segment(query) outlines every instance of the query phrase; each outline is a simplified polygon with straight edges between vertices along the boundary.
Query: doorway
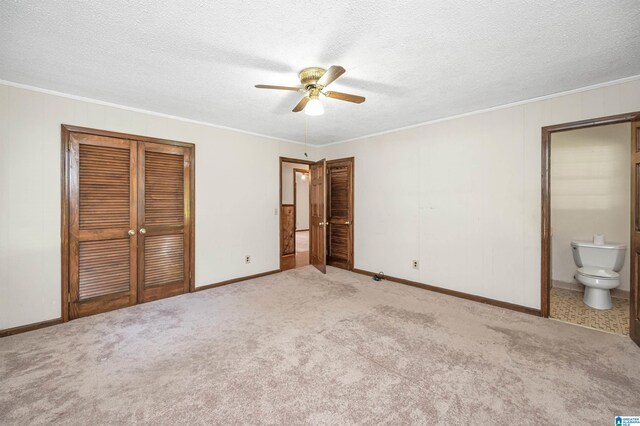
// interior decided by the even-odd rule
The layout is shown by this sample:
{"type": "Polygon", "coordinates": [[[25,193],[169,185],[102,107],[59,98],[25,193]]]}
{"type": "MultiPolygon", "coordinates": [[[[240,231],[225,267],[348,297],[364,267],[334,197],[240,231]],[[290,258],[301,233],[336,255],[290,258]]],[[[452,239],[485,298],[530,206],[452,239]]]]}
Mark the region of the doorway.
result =
{"type": "Polygon", "coordinates": [[[312,265],[322,272],[326,272],[326,265],[352,270],[354,263],[353,223],[354,219],[354,158],[349,158],[316,162],[280,157],[280,269],[285,270],[308,265],[312,265]]]}
{"type": "Polygon", "coordinates": [[[628,335],[629,319],[629,247],[630,176],[629,123],[619,123],[555,133],[551,137],[551,204],[551,263],[550,318],[617,334],[628,335]],[[598,283],[588,278],[598,274],[598,270],[590,271],[590,275],[578,274],[579,268],[584,269],[595,265],[611,272],[603,273],[598,283]],[[599,257],[589,260],[582,257],[594,255],[599,257]],[[598,287],[584,286],[586,282],[598,287]]]}
{"type": "MultiPolygon", "coordinates": [[[[640,257],[640,223],[638,219],[640,200],[637,183],[640,176],[640,112],[550,126],[542,128],[542,214],[541,313],[543,317],[556,317],[562,315],[557,310],[559,304],[573,303],[574,308],[587,309],[587,315],[597,322],[597,315],[608,306],[592,299],[591,288],[598,288],[599,283],[623,276],[618,286],[625,290],[625,282],[629,283],[627,315],[630,337],[640,345],[640,318],[637,268],[640,257]],[[602,253],[609,245],[612,254],[625,245],[629,256],[625,261],[628,266],[624,271],[619,263],[613,268],[598,267],[602,269],[597,275],[584,261],[586,248],[602,253]],[[608,232],[612,240],[621,239],[620,244],[606,244],[607,237],[600,234],[608,232]],[[588,292],[572,302],[568,298],[577,294],[576,290],[588,292]],[[597,278],[605,272],[611,275],[602,279],[597,278]],[[575,268],[575,275],[565,270],[575,268]],[[603,142],[614,137],[619,141],[603,142]],[[625,164],[614,164],[616,158],[625,164]],[[581,211],[570,213],[581,206],[581,211]]],[[[584,318],[579,323],[589,325],[584,318]]],[[[590,257],[594,264],[600,261],[590,257]]],[[[620,289],[614,295],[621,296],[620,289]]]]}
{"type": "Polygon", "coordinates": [[[280,158],[280,270],[286,270],[309,265],[310,238],[309,234],[310,212],[309,208],[310,202],[310,166],[314,163],[307,160],[300,160],[285,158],[280,158]]]}

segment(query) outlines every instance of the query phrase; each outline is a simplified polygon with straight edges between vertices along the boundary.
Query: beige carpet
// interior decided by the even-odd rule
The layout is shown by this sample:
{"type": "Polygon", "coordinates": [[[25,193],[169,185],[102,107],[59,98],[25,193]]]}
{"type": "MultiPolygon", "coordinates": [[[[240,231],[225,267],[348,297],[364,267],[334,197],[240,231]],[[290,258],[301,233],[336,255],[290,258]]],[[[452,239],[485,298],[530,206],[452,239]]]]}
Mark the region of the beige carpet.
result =
{"type": "Polygon", "coordinates": [[[326,277],[307,267],[242,283],[150,303],[0,340],[0,425],[55,424],[349,424],[504,425],[613,424],[614,415],[640,415],[640,349],[627,338],[513,312],[389,282],[376,283],[366,277],[331,268],[326,277]]]}

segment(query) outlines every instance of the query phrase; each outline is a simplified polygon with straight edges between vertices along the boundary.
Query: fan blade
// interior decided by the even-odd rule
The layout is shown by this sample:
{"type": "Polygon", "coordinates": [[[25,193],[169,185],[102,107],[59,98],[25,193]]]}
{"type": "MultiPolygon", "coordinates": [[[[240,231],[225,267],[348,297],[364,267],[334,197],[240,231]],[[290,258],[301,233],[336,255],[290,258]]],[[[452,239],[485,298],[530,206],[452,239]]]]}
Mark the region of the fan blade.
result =
{"type": "Polygon", "coordinates": [[[298,112],[302,111],[305,107],[308,101],[309,101],[309,97],[307,96],[301,99],[301,100],[292,111],[293,112],[298,112]]]}
{"type": "Polygon", "coordinates": [[[284,86],[264,85],[255,85],[256,88],[265,89],[285,90],[298,92],[299,91],[304,91],[304,89],[295,87],[284,86]]]}
{"type": "Polygon", "coordinates": [[[365,97],[349,94],[338,92],[329,91],[327,92],[323,92],[327,97],[341,100],[361,104],[359,103],[363,103],[366,99],[365,97]]]}
{"type": "Polygon", "coordinates": [[[345,69],[340,66],[334,65],[329,68],[317,82],[316,84],[319,86],[325,87],[334,81],[344,73],[345,69]]]}

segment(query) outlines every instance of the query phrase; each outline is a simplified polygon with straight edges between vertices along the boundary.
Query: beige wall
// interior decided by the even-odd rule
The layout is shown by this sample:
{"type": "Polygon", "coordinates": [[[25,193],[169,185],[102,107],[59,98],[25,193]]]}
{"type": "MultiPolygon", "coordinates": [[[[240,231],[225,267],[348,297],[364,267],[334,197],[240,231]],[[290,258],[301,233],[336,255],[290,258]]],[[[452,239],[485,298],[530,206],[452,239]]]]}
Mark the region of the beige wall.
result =
{"type": "MultiPolygon", "coordinates": [[[[293,204],[294,196],[294,187],[293,183],[294,177],[294,169],[301,169],[308,170],[308,165],[306,164],[283,162],[282,165],[282,204],[293,204]]],[[[308,181],[302,182],[298,180],[299,189],[298,198],[296,201],[296,229],[308,229],[309,224],[308,189],[308,181]]]]}
{"type": "MultiPolygon", "coordinates": [[[[552,276],[554,280],[572,283],[576,268],[569,243],[573,240],[592,240],[594,234],[604,234],[608,242],[617,242],[629,244],[630,220],[630,123],[614,125],[556,133],[552,135],[551,152],[551,216],[552,238],[552,276]]],[[[621,272],[621,290],[629,291],[629,252],[627,251],[624,267],[621,272]]]]}
{"type": "MultiPolygon", "coordinates": [[[[0,329],[22,325],[60,317],[60,127],[61,123],[196,143],[196,286],[277,269],[279,264],[278,252],[279,236],[278,212],[279,186],[279,156],[304,157],[304,146],[239,132],[131,110],[22,89],[0,84],[0,329]],[[251,255],[252,263],[245,264],[244,255],[251,255]]],[[[315,148],[309,147],[309,155],[313,158],[315,148]]]]}
{"type": "Polygon", "coordinates": [[[535,308],[540,308],[541,148],[541,127],[549,125],[640,110],[640,79],[523,103],[330,146],[323,149],[319,156],[331,159],[355,156],[355,268],[372,271],[382,271],[389,275],[535,308]],[[420,260],[420,270],[412,269],[412,259],[420,260]]]}
{"type": "Polygon", "coordinates": [[[296,230],[305,230],[309,229],[309,174],[296,173],[296,230]]]}
{"type": "MultiPolygon", "coordinates": [[[[635,80],[516,105],[320,148],[309,147],[309,157],[334,159],[355,156],[355,267],[535,308],[540,307],[540,127],[547,125],[640,110],[640,80],[635,80]],[[420,270],[412,269],[411,260],[420,260],[420,270]]],[[[194,142],[196,146],[196,282],[198,286],[278,268],[278,220],[279,156],[304,158],[304,146],[130,110],[0,85],[0,329],[60,317],[60,123],[194,142]],[[252,264],[243,264],[246,254],[252,255],[252,264]]]]}
{"type": "Polygon", "coordinates": [[[308,170],[308,165],[306,164],[283,162],[282,165],[282,204],[293,204],[293,180],[294,178],[293,169],[296,168],[308,170]]]}

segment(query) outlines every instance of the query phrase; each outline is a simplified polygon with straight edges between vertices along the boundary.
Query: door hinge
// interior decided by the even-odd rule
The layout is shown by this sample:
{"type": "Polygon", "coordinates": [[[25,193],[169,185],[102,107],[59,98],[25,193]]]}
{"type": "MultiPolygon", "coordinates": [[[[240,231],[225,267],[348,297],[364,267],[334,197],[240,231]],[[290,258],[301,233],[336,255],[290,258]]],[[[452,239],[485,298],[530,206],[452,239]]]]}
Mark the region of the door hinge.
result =
{"type": "Polygon", "coordinates": [[[71,295],[72,294],[68,293],[67,302],[70,303],[71,303],[71,295]]]}

